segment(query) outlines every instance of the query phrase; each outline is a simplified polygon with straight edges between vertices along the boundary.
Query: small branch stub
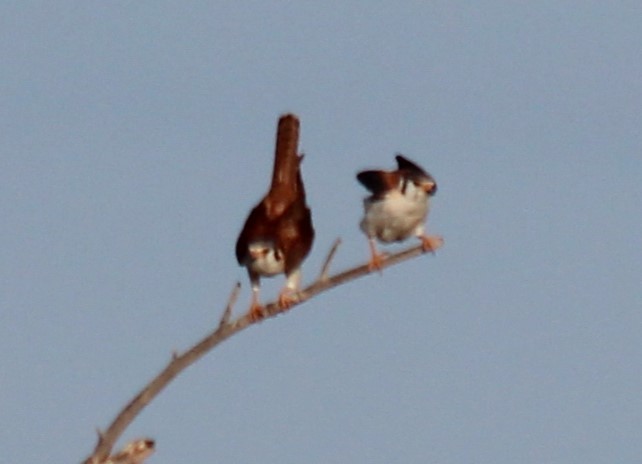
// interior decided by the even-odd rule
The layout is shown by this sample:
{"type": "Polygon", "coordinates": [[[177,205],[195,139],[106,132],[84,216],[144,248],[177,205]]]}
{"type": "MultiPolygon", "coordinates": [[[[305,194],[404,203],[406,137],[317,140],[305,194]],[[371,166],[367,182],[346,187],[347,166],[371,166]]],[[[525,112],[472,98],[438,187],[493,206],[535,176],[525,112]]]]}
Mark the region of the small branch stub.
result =
{"type": "Polygon", "coordinates": [[[142,464],[155,450],[155,440],[148,438],[144,438],[135,440],[129,443],[119,452],[109,457],[105,463],[106,464],[142,464]]]}

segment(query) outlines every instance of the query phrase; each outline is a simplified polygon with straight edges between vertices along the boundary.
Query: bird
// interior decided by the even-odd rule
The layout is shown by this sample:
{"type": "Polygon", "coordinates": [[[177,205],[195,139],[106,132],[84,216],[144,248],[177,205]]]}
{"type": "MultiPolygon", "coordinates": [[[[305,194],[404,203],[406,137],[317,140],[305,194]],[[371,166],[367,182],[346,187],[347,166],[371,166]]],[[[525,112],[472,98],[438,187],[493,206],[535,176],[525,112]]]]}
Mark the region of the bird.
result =
{"type": "Polygon", "coordinates": [[[295,295],[299,288],[301,277],[301,265],[311,250],[315,234],[312,221],[311,211],[306,202],[305,191],[300,168],[304,156],[298,154],[298,144],[300,124],[298,117],[293,114],[284,114],[279,119],[277,127],[273,172],[270,187],[263,199],[251,210],[237,239],[235,250],[238,264],[247,268],[252,290],[252,299],[249,312],[251,320],[257,320],[263,318],[263,308],[259,301],[260,278],[285,274],[286,282],[279,294],[278,301],[280,308],[287,309],[297,301],[295,295]]]}
{"type": "Polygon", "coordinates": [[[430,208],[430,199],[437,191],[437,184],[434,178],[420,166],[402,155],[398,153],[395,158],[399,169],[393,171],[377,170],[366,170],[356,174],[357,180],[372,194],[363,200],[364,215],[360,223],[360,228],[368,238],[371,257],[368,266],[370,270],[381,270],[383,260],[385,256],[377,251],[376,239],[384,243],[399,242],[413,235],[420,239],[423,250],[433,252],[444,244],[441,236],[430,236],[425,233],[425,222],[430,208]]]}

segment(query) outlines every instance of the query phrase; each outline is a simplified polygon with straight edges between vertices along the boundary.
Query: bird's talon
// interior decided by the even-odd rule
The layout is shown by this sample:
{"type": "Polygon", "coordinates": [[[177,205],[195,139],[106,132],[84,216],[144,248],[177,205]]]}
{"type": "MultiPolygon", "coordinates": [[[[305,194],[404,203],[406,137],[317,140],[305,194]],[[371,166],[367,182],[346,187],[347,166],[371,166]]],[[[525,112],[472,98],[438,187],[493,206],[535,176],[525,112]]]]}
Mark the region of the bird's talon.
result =
{"type": "Polygon", "coordinates": [[[423,252],[431,252],[433,253],[442,246],[443,246],[444,242],[443,238],[439,236],[424,236],[420,237],[422,245],[423,252]]]}
{"type": "Polygon", "coordinates": [[[374,272],[377,271],[381,272],[382,268],[383,262],[386,257],[384,254],[373,254],[368,264],[368,268],[370,272],[374,272]]]}
{"type": "Polygon", "coordinates": [[[298,298],[293,294],[289,292],[282,292],[279,296],[278,301],[279,307],[284,310],[289,310],[294,304],[298,302],[298,298]]]}
{"type": "Polygon", "coordinates": [[[250,320],[253,322],[257,322],[265,318],[264,307],[259,304],[253,304],[250,309],[248,315],[249,313],[250,320]]]}

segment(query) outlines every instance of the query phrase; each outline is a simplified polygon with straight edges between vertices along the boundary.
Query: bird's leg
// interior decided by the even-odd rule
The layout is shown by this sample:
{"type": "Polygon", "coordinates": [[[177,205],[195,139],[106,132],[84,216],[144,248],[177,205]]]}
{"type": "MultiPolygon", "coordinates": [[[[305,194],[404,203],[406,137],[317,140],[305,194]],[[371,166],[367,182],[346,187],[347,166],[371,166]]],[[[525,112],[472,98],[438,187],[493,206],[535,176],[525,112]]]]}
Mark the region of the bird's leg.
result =
{"type": "Polygon", "coordinates": [[[250,307],[249,312],[250,319],[254,322],[261,320],[265,317],[263,310],[264,310],[263,306],[259,302],[258,295],[258,291],[253,291],[252,300],[250,307]]]}
{"type": "Polygon", "coordinates": [[[285,310],[289,309],[292,305],[299,301],[297,297],[296,298],[296,293],[299,287],[301,275],[299,267],[287,275],[286,284],[281,291],[278,298],[278,302],[280,307],[285,310]]]}
{"type": "Polygon", "coordinates": [[[368,237],[371,258],[368,264],[368,268],[370,272],[377,271],[381,271],[382,267],[383,260],[386,255],[378,253],[374,237],[368,237]]]}
{"type": "Polygon", "coordinates": [[[250,308],[248,313],[250,318],[253,322],[257,322],[265,317],[264,311],[264,307],[260,304],[259,299],[260,281],[258,275],[254,275],[253,273],[250,273],[250,277],[252,289],[252,298],[250,308]]]}

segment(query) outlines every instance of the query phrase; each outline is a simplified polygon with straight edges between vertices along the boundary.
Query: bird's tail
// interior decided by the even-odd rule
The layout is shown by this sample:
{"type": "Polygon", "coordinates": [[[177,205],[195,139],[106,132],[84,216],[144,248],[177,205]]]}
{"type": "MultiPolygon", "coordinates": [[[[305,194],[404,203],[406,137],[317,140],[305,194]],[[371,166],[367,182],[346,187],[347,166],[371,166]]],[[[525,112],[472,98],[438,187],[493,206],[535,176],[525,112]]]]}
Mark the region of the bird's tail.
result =
{"type": "Polygon", "coordinates": [[[276,137],[276,145],[272,181],[270,189],[271,192],[279,191],[281,193],[285,191],[292,195],[292,190],[297,189],[299,182],[299,172],[300,158],[298,154],[298,149],[299,129],[300,125],[299,120],[294,114],[285,114],[279,118],[276,137]]]}

